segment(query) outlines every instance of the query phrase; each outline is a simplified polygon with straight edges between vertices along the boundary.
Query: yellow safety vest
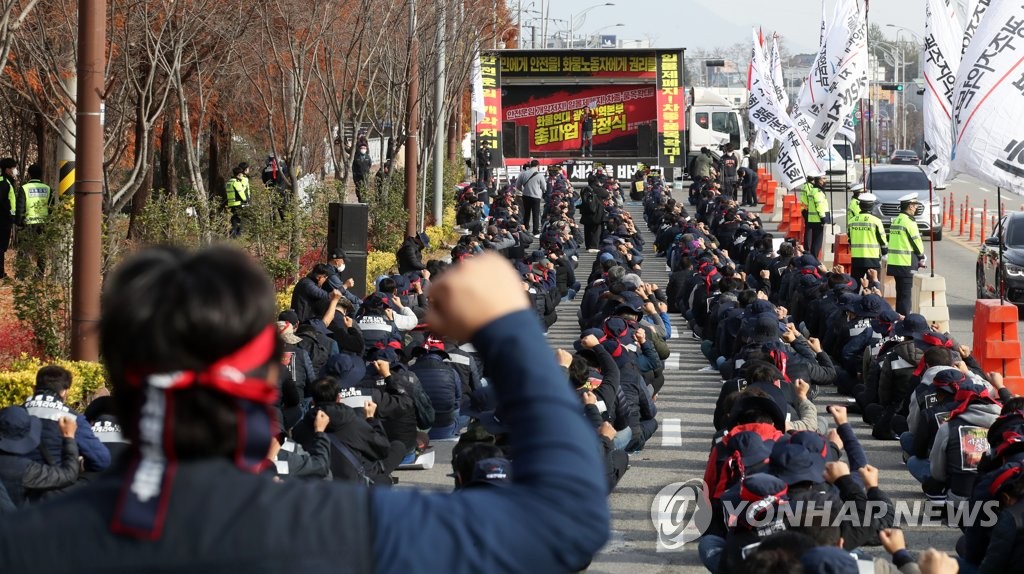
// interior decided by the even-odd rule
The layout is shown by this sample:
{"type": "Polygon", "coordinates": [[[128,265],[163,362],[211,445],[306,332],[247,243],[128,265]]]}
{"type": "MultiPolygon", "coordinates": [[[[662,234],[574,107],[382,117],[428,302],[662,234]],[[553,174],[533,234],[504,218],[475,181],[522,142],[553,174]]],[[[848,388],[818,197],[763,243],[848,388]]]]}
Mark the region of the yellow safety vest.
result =
{"type": "Polygon", "coordinates": [[[885,235],[883,225],[880,219],[868,213],[863,213],[849,219],[848,232],[851,249],[851,257],[855,259],[869,259],[878,260],[881,256],[881,247],[885,245],[885,235]],[[883,243],[879,243],[880,237],[883,243]]]}
{"type": "Polygon", "coordinates": [[[226,204],[229,208],[241,206],[248,203],[248,196],[245,182],[236,178],[230,178],[226,184],[226,204]]]}
{"type": "Polygon", "coordinates": [[[807,219],[807,223],[821,223],[825,214],[829,211],[828,199],[822,190],[813,187],[808,193],[806,201],[807,219]]]}
{"type": "Polygon", "coordinates": [[[897,217],[893,219],[890,226],[888,260],[888,266],[913,267],[913,254],[918,253],[924,253],[923,245],[917,225],[914,219],[906,214],[901,212],[897,217]]]}
{"type": "Polygon", "coordinates": [[[862,214],[861,213],[861,209],[859,199],[855,197],[851,199],[848,208],[848,218],[862,214]]]}
{"type": "Polygon", "coordinates": [[[22,191],[24,204],[23,206],[24,212],[15,215],[25,217],[25,224],[30,225],[34,225],[44,223],[49,214],[49,206],[51,199],[51,187],[37,180],[31,180],[22,186],[22,191]]]}

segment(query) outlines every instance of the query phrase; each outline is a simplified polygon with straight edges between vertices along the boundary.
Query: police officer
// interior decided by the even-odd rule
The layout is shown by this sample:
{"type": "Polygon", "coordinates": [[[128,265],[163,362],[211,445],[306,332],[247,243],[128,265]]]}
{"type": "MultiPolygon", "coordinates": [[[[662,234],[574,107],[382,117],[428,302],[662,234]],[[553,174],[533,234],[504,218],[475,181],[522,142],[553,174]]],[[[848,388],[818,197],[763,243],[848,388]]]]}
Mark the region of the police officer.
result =
{"type": "Polygon", "coordinates": [[[861,210],[859,196],[863,193],[864,189],[862,184],[856,184],[850,188],[852,197],[848,205],[847,217],[849,222],[850,218],[860,214],[861,210]]]}
{"type": "Polygon", "coordinates": [[[29,180],[21,186],[17,193],[11,192],[14,196],[13,200],[9,199],[12,209],[12,215],[17,226],[21,229],[18,250],[18,258],[19,264],[34,253],[37,259],[37,264],[39,275],[43,274],[45,267],[45,260],[38,251],[39,247],[39,237],[42,232],[43,226],[49,215],[50,206],[53,200],[50,187],[41,181],[42,169],[38,164],[31,164],[27,170],[29,180]]]}
{"type": "Polygon", "coordinates": [[[896,311],[904,316],[911,312],[911,296],[913,285],[913,275],[918,267],[924,267],[927,259],[924,254],[922,240],[914,216],[921,203],[913,193],[900,199],[900,214],[892,220],[888,239],[887,274],[895,278],[896,288],[896,311]]]}
{"type": "Polygon", "coordinates": [[[804,205],[803,213],[806,225],[805,232],[804,245],[808,252],[820,259],[824,236],[824,225],[831,222],[831,215],[828,200],[823,191],[825,183],[824,175],[819,172],[808,176],[807,181],[798,194],[798,199],[804,205]]]}
{"type": "Polygon", "coordinates": [[[880,219],[871,213],[877,198],[872,193],[860,193],[858,200],[858,208],[859,214],[850,217],[848,221],[848,232],[851,249],[852,267],[851,273],[854,279],[859,279],[865,275],[869,269],[879,269],[881,256],[887,252],[887,246],[884,228],[880,219]]]}
{"type": "Polygon", "coordinates": [[[477,153],[477,160],[478,180],[489,188],[491,184],[491,174],[492,152],[487,141],[481,141],[477,153]]]}
{"type": "Polygon", "coordinates": [[[13,225],[14,201],[14,192],[18,176],[17,162],[12,158],[2,158],[0,162],[0,203],[5,202],[7,206],[0,204],[0,280],[7,277],[5,270],[5,255],[10,245],[11,230],[13,225]]]}
{"type": "Polygon", "coordinates": [[[239,210],[248,205],[250,199],[248,185],[248,178],[244,175],[245,169],[240,165],[232,169],[233,177],[226,182],[225,190],[226,196],[226,205],[231,213],[231,224],[230,237],[235,238],[240,237],[242,230],[242,222],[239,210]]]}

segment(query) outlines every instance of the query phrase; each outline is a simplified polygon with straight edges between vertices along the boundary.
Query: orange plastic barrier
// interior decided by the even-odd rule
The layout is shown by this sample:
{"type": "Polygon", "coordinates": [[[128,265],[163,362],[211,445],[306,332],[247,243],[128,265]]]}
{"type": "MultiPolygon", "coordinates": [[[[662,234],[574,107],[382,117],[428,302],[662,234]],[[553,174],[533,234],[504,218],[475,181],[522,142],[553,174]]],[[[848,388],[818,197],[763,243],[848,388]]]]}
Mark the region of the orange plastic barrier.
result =
{"type": "Polygon", "coordinates": [[[1024,394],[1024,377],[1021,370],[1021,345],[1018,335],[1018,308],[1010,302],[1001,302],[995,299],[981,299],[976,302],[974,321],[973,325],[974,339],[973,355],[985,372],[998,372],[1003,374],[1006,387],[1016,394],[1024,394]]]}
{"type": "Polygon", "coordinates": [[[783,199],[782,220],[779,225],[778,230],[781,232],[788,232],[790,228],[791,222],[790,218],[791,216],[790,206],[796,201],[796,197],[792,195],[786,195],[783,199]]]}
{"type": "Polygon", "coordinates": [[[790,229],[786,237],[800,241],[804,239],[805,226],[805,222],[802,214],[803,206],[794,196],[794,200],[790,206],[790,229]]]}
{"type": "Polygon", "coordinates": [[[762,201],[762,207],[761,214],[769,214],[774,212],[776,191],[778,184],[776,181],[769,177],[766,182],[764,198],[762,201]]]}
{"type": "Polygon", "coordinates": [[[848,236],[845,234],[839,234],[835,236],[834,251],[834,258],[833,265],[842,265],[849,272],[852,263],[851,252],[848,236]]]}

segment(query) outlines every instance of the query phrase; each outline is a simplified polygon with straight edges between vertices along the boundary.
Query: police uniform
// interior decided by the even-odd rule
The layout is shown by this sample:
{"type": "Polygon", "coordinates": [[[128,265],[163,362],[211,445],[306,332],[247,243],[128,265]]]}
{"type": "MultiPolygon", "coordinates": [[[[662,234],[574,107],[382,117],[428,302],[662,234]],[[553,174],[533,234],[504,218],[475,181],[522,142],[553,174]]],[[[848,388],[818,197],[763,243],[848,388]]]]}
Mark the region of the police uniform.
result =
{"type": "MultiPolygon", "coordinates": [[[[26,236],[27,241],[23,242],[19,240],[18,256],[20,260],[30,252],[34,252],[38,246],[33,243],[42,232],[42,225],[48,218],[52,198],[51,187],[37,179],[33,178],[21,186],[20,190],[16,193],[11,185],[9,201],[13,220],[23,229],[22,233],[26,236]]],[[[37,254],[37,267],[41,275],[45,268],[45,260],[37,254]]]]}
{"type": "Polygon", "coordinates": [[[230,236],[234,238],[239,236],[242,230],[240,209],[249,204],[249,190],[248,179],[242,174],[227,180],[225,188],[226,198],[226,205],[231,213],[231,227],[230,236]]]}
{"type": "Polygon", "coordinates": [[[804,246],[807,251],[820,259],[824,236],[824,226],[829,216],[829,207],[828,200],[821,188],[808,181],[799,192],[798,197],[804,208],[804,215],[806,224],[804,246]]]}
{"type": "Polygon", "coordinates": [[[869,212],[874,202],[875,196],[871,194],[863,194],[857,204],[859,209],[863,206],[863,212],[854,215],[848,219],[848,233],[851,250],[851,276],[858,280],[865,275],[869,269],[879,269],[881,256],[887,251],[887,246],[884,228],[880,219],[869,212]]]}
{"type": "Polygon", "coordinates": [[[921,205],[915,196],[901,199],[901,213],[891,221],[888,243],[887,275],[894,277],[896,285],[896,311],[904,316],[911,312],[911,300],[913,284],[913,276],[919,264],[926,260],[923,249],[923,244],[917,224],[914,218],[904,213],[905,208],[912,204],[921,205]]]}

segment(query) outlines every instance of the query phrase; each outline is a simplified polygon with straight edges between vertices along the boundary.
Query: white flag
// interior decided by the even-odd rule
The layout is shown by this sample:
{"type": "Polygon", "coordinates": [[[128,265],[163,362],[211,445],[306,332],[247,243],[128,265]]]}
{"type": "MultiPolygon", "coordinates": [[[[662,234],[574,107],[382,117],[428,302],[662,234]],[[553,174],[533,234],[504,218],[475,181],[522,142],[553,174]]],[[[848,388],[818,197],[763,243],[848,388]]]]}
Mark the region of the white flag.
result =
{"type": "Polygon", "coordinates": [[[1024,196],[1024,132],[1020,128],[1020,118],[1024,116],[1024,12],[1024,0],[1002,0],[989,5],[962,60],[956,79],[952,112],[954,141],[952,166],[955,171],[971,174],[994,185],[1008,188],[1024,196]]]}
{"type": "Polygon", "coordinates": [[[844,50],[838,60],[826,97],[812,127],[810,141],[817,146],[827,148],[852,113],[859,100],[866,95],[868,86],[868,76],[867,25],[863,0],[846,0],[853,6],[843,22],[833,22],[832,31],[827,41],[830,53],[837,40],[845,38],[844,50]]]}
{"type": "Polygon", "coordinates": [[[822,0],[821,9],[821,20],[819,36],[819,50],[806,79],[801,88],[797,103],[799,109],[806,110],[820,103],[824,98],[830,79],[831,69],[828,64],[827,45],[828,30],[825,15],[825,0],[822,0]]]}
{"type": "Polygon", "coordinates": [[[922,60],[922,71],[925,84],[925,93],[923,101],[924,133],[924,162],[935,186],[940,188],[956,174],[949,173],[952,148],[952,110],[954,86],[961,59],[961,41],[963,33],[959,19],[953,6],[948,6],[945,0],[928,0],[926,7],[926,27],[922,60]]]}
{"type": "Polygon", "coordinates": [[[963,34],[961,42],[961,54],[965,53],[987,9],[992,0],[959,0],[960,5],[957,10],[962,13],[962,23],[963,34]]]}
{"type": "Polygon", "coordinates": [[[821,168],[815,158],[815,152],[808,143],[805,136],[796,129],[791,118],[781,106],[773,87],[760,36],[755,29],[753,33],[753,45],[749,73],[749,81],[750,93],[748,103],[748,115],[752,124],[761,132],[782,143],[778,160],[780,183],[789,190],[804,183],[807,174],[820,173],[821,168]]]}
{"type": "Polygon", "coordinates": [[[790,104],[788,95],[785,85],[778,42],[778,34],[774,33],[772,40],[772,44],[769,58],[770,62],[770,72],[771,82],[775,92],[777,100],[782,110],[788,110],[790,104]]]}
{"type": "Polygon", "coordinates": [[[481,67],[479,49],[477,49],[472,62],[471,73],[471,87],[472,91],[471,104],[472,125],[475,131],[476,125],[485,118],[485,102],[483,92],[483,84],[481,67]]]}

